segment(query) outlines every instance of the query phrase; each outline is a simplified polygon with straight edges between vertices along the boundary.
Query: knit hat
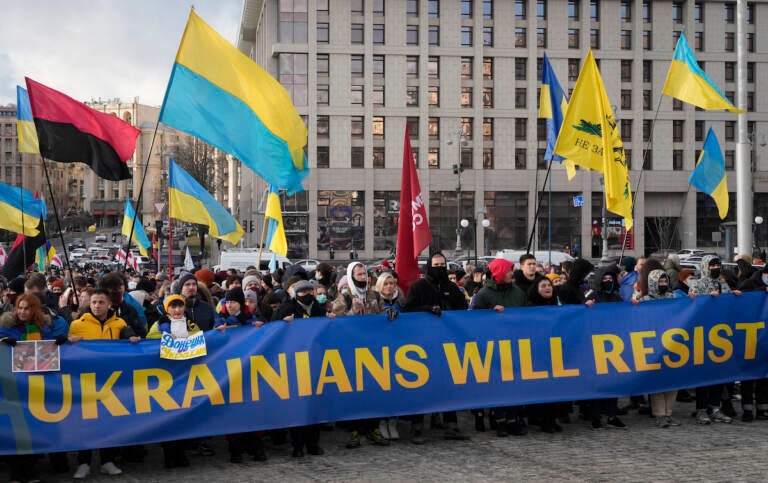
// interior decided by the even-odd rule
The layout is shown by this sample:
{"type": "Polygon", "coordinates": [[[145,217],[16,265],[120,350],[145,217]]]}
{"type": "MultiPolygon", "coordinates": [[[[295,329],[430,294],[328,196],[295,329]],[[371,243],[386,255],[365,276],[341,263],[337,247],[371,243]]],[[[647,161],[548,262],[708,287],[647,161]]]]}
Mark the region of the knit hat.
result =
{"type": "Polygon", "coordinates": [[[496,258],[489,264],[489,268],[492,274],[494,281],[499,284],[503,283],[506,273],[514,268],[514,263],[510,261],[503,258],[496,258]]]}
{"type": "Polygon", "coordinates": [[[228,301],[234,301],[240,303],[240,305],[244,305],[245,299],[244,293],[241,287],[234,287],[226,292],[225,299],[228,301]]]}
{"type": "Polygon", "coordinates": [[[256,291],[250,290],[246,290],[244,293],[244,298],[246,301],[250,301],[256,303],[258,303],[258,294],[256,291]]]}
{"type": "Polygon", "coordinates": [[[694,271],[690,269],[683,269],[679,271],[678,276],[678,280],[681,282],[685,282],[690,276],[694,274],[694,271]]]}
{"type": "Polygon", "coordinates": [[[198,281],[204,284],[209,288],[214,282],[215,278],[215,274],[210,269],[204,268],[195,272],[195,276],[198,281]]]}
{"type": "Polygon", "coordinates": [[[51,285],[51,291],[54,293],[57,288],[61,291],[63,291],[65,287],[64,281],[60,279],[56,279],[51,285]]]}
{"type": "Polygon", "coordinates": [[[545,275],[547,279],[548,279],[552,282],[553,282],[560,277],[560,275],[555,273],[549,273],[545,275]]]}
{"type": "Polygon", "coordinates": [[[381,262],[381,266],[387,268],[391,268],[390,262],[386,259],[381,262]]]}
{"type": "Polygon", "coordinates": [[[260,282],[260,278],[254,275],[247,275],[243,280],[242,285],[243,287],[247,287],[250,283],[255,282],[260,282]]]}
{"type": "Polygon", "coordinates": [[[300,292],[310,290],[314,290],[315,285],[314,281],[304,280],[300,280],[293,286],[295,295],[300,292]]]}
{"type": "Polygon", "coordinates": [[[347,286],[349,285],[347,276],[346,275],[342,276],[342,277],[337,284],[337,289],[341,291],[342,287],[346,285],[347,286]]]}
{"type": "Polygon", "coordinates": [[[169,307],[172,301],[179,301],[184,305],[186,305],[185,298],[179,295],[175,294],[166,297],[163,302],[163,306],[166,312],[168,312],[169,307]]]}
{"type": "Polygon", "coordinates": [[[197,281],[194,274],[187,272],[182,275],[179,279],[178,285],[179,291],[180,291],[184,284],[189,281],[192,280],[197,281]]]}
{"type": "Polygon", "coordinates": [[[25,280],[24,278],[19,278],[17,277],[10,281],[8,285],[8,288],[14,292],[18,294],[20,294],[24,292],[24,288],[25,280]]]}

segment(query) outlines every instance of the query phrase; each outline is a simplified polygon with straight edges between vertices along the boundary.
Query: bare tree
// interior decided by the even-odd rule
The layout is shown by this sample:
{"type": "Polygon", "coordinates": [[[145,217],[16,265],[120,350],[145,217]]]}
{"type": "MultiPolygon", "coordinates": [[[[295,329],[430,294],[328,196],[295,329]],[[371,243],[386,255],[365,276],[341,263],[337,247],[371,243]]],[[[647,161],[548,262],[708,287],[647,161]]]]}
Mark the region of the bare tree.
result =
{"type": "Polygon", "coordinates": [[[213,147],[195,138],[188,137],[177,147],[175,161],[195,179],[202,185],[204,189],[210,193],[214,193],[219,182],[219,178],[221,171],[216,164],[220,162],[220,152],[213,147]]]}
{"type": "Polygon", "coordinates": [[[680,237],[678,232],[679,228],[679,218],[673,217],[646,217],[646,235],[647,241],[646,245],[650,247],[656,247],[659,252],[667,252],[680,248],[680,237]]]}

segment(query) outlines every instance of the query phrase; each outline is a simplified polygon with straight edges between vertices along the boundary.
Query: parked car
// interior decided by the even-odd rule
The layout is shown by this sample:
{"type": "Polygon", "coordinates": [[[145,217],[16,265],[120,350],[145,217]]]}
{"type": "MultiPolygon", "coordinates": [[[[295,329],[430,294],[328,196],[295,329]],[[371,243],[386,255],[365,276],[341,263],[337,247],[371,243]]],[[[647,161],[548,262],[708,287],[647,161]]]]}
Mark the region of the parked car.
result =
{"type": "Polygon", "coordinates": [[[82,238],[73,238],[67,245],[68,250],[72,250],[76,248],[81,248],[85,249],[86,245],[82,238]]]}
{"type": "Polygon", "coordinates": [[[475,264],[481,267],[486,266],[497,257],[493,256],[486,256],[472,257],[462,256],[451,261],[460,266],[465,271],[468,264],[475,264]]]}
{"type": "Polygon", "coordinates": [[[94,242],[107,242],[107,235],[105,234],[97,234],[94,238],[94,242]]]}
{"type": "Polygon", "coordinates": [[[295,262],[294,261],[294,265],[300,265],[308,272],[316,270],[316,268],[320,263],[320,261],[313,259],[303,259],[295,262]]]}

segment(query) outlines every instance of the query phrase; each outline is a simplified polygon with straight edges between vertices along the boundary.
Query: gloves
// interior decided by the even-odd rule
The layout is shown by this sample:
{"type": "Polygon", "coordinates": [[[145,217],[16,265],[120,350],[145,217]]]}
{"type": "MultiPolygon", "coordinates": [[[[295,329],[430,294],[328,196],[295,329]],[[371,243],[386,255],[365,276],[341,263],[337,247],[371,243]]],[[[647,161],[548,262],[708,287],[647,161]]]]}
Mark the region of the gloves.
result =
{"type": "Polygon", "coordinates": [[[438,317],[441,316],[442,311],[441,307],[436,305],[431,307],[430,312],[438,317]]]}
{"type": "Polygon", "coordinates": [[[64,344],[68,341],[68,337],[67,336],[62,334],[55,337],[55,341],[56,345],[60,345],[59,346],[64,344]]]}
{"type": "Polygon", "coordinates": [[[17,340],[13,338],[9,337],[2,339],[2,343],[3,342],[9,346],[11,347],[15,347],[17,342],[17,340]]]}
{"type": "Polygon", "coordinates": [[[394,321],[399,316],[399,312],[395,308],[391,307],[389,307],[385,309],[385,313],[389,322],[394,321]]]}

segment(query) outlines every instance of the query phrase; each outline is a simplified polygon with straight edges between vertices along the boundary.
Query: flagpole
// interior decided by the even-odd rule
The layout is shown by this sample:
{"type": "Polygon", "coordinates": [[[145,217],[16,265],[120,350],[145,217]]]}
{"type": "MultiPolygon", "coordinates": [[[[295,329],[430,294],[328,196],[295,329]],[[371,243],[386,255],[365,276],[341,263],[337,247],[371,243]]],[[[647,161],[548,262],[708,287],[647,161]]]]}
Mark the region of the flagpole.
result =
{"type": "MultiPolygon", "coordinates": [[[[539,198],[536,212],[534,218],[532,229],[529,237],[526,252],[530,253],[531,248],[536,225],[536,221],[537,221],[540,213],[543,197],[539,192],[537,186],[537,194],[539,194],[539,198]]],[[[550,175],[551,171],[552,163],[550,162],[542,187],[545,187],[550,175]]]]}
{"type": "Polygon", "coordinates": [[[23,272],[26,277],[26,246],[24,243],[24,238],[26,237],[25,233],[24,216],[24,200],[23,185],[20,188],[20,197],[21,203],[20,201],[21,208],[22,234],[21,232],[22,238],[22,254],[24,266],[23,272]]]}
{"type": "MultiPolygon", "coordinates": [[[[72,272],[66,245],[61,228],[61,224],[54,196],[53,195],[52,186],[47,168],[47,164],[44,156],[41,155],[42,162],[46,179],[52,206],[53,207],[60,238],[62,243],[62,246],[65,258],[65,262],[71,277],[72,272]]],[[[76,303],[79,303],[76,296],[76,303]]],[[[46,234],[46,240],[48,237],[46,232],[46,234]]]]}
{"type": "Polygon", "coordinates": [[[266,211],[265,211],[262,231],[257,258],[257,269],[261,270],[260,269],[260,265],[263,249],[264,244],[266,239],[267,229],[267,220],[266,211]]]}

